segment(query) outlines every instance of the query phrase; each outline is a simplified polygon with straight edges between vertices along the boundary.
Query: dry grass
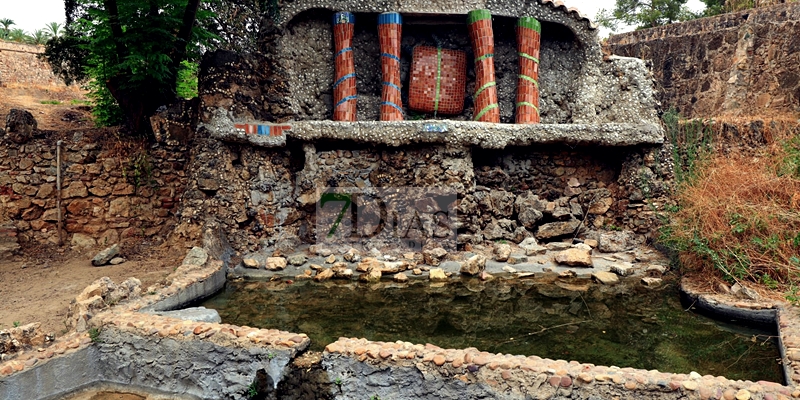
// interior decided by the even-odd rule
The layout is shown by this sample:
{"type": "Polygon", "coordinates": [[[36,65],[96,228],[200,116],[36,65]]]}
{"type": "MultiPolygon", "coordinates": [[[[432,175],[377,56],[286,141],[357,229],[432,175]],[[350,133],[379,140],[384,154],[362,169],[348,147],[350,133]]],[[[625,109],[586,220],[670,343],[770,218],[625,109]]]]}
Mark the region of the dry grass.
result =
{"type": "MultiPolygon", "coordinates": [[[[676,198],[679,206],[663,229],[662,239],[678,250],[681,264],[684,270],[698,272],[710,277],[720,276],[730,281],[748,280],[761,283],[773,289],[800,281],[800,139],[794,136],[798,123],[794,120],[776,124],[767,124],[764,134],[770,144],[758,150],[754,156],[751,152],[707,156],[694,163],[694,170],[679,188],[676,198]]],[[[730,124],[738,121],[725,121],[730,124]]]]}

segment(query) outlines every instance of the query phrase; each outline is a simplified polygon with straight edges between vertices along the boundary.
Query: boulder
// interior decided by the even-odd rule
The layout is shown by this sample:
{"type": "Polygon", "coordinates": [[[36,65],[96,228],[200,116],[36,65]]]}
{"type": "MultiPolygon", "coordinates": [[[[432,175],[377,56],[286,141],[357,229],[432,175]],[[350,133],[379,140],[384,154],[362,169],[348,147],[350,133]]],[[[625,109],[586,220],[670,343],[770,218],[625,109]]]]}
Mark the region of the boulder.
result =
{"type": "Polygon", "coordinates": [[[372,283],[381,281],[380,280],[382,275],[380,270],[376,268],[372,269],[371,269],[367,272],[360,275],[358,279],[362,282],[372,283]]]}
{"type": "Polygon", "coordinates": [[[592,278],[598,282],[605,285],[610,285],[615,284],[619,282],[619,278],[616,274],[609,272],[601,271],[592,274],[592,278]]]}
{"type": "MultiPolygon", "coordinates": [[[[476,276],[485,270],[486,257],[482,255],[474,255],[466,260],[460,267],[460,273],[466,275],[476,276]]],[[[431,269],[431,274],[433,271],[431,269]]]]}
{"type": "Polygon", "coordinates": [[[429,279],[430,281],[439,282],[443,282],[448,280],[448,278],[443,269],[439,268],[434,268],[429,271],[429,279]]]}
{"type": "Polygon", "coordinates": [[[544,217],[542,212],[532,208],[525,208],[519,212],[518,216],[518,220],[523,227],[533,230],[536,226],[539,221],[544,217]]]}
{"type": "Polygon", "coordinates": [[[731,288],[731,294],[739,298],[743,299],[756,301],[760,300],[760,296],[757,292],[738,283],[735,283],[731,288]]]}
{"type": "Polygon", "coordinates": [[[494,247],[494,258],[496,261],[503,262],[507,261],[511,253],[511,245],[504,243],[497,243],[494,247]]]}
{"type": "Polygon", "coordinates": [[[610,270],[620,276],[627,276],[632,275],[634,271],[633,264],[626,262],[621,262],[610,266],[610,270]]]}
{"type": "Polygon", "coordinates": [[[427,249],[423,251],[423,260],[425,264],[432,266],[438,266],[444,259],[448,253],[444,248],[439,247],[431,249],[427,249]]]}
{"type": "Polygon", "coordinates": [[[24,144],[31,140],[33,136],[33,131],[37,129],[38,125],[33,115],[29,111],[20,109],[11,109],[6,118],[5,130],[7,138],[11,141],[18,144],[24,144]]]}
{"type": "Polygon", "coordinates": [[[590,251],[578,248],[571,248],[557,253],[555,257],[555,261],[560,264],[572,266],[587,267],[592,267],[593,265],[590,251]]]}
{"type": "Polygon", "coordinates": [[[409,279],[407,275],[403,273],[399,273],[395,275],[394,274],[393,280],[394,282],[401,283],[405,283],[409,281],[409,279]]]}
{"type": "Polygon", "coordinates": [[[295,254],[288,257],[288,263],[294,266],[301,266],[306,263],[307,259],[305,255],[303,254],[295,254]]]}
{"type": "Polygon", "coordinates": [[[603,252],[609,253],[622,252],[629,250],[640,244],[641,240],[633,232],[620,231],[615,232],[600,233],[598,240],[598,249],[603,252]]]}
{"type": "Polygon", "coordinates": [[[75,247],[88,248],[93,247],[97,245],[96,240],[90,236],[80,233],[74,233],[71,241],[71,245],[75,247]]]}
{"type": "Polygon", "coordinates": [[[92,265],[97,266],[103,266],[107,264],[120,253],[119,244],[115,244],[99,252],[91,261],[92,265]]]}
{"type": "Polygon", "coordinates": [[[541,225],[537,231],[535,237],[538,239],[549,239],[569,235],[574,235],[576,230],[581,226],[581,222],[576,219],[571,219],[573,220],[553,222],[541,225]]]}
{"type": "Polygon", "coordinates": [[[259,264],[257,260],[253,258],[246,258],[242,260],[243,267],[247,268],[257,269],[259,268],[259,264]]]}
{"type": "Polygon", "coordinates": [[[192,265],[203,266],[208,260],[209,256],[205,249],[195,246],[187,252],[187,254],[183,260],[181,265],[192,265]]]}
{"type": "Polygon", "coordinates": [[[483,231],[483,234],[487,240],[513,240],[516,236],[517,226],[517,222],[507,219],[502,219],[488,223],[483,231]]]}
{"type": "Polygon", "coordinates": [[[266,260],[266,269],[272,271],[277,271],[285,269],[287,265],[287,260],[283,257],[268,257],[266,260]]]}
{"type": "Polygon", "coordinates": [[[661,278],[648,277],[644,277],[640,280],[644,286],[653,288],[661,286],[662,282],[661,278]]]}
{"type": "Polygon", "coordinates": [[[371,258],[364,258],[357,266],[356,271],[361,272],[367,272],[373,269],[377,269],[380,270],[383,266],[383,262],[377,260],[377,259],[369,257],[371,258]]]}
{"type": "Polygon", "coordinates": [[[525,255],[530,256],[542,254],[546,253],[547,248],[538,244],[535,238],[529,237],[522,241],[518,246],[525,251],[525,255]]]}
{"type": "Polygon", "coordinates": [[[334,277],[335,273],[332,268],[326,268],[326,269],[319,271],[315,277],[314,276],[314,281],[320,282],[323,281],[328,280],[334,277]]]}
{"type": "Polygon", "coordinates": [[[349,262],[358,262],[361,258],[361,252],[354,248],[350,248],[343,256],[344,259],[349,262]]]}

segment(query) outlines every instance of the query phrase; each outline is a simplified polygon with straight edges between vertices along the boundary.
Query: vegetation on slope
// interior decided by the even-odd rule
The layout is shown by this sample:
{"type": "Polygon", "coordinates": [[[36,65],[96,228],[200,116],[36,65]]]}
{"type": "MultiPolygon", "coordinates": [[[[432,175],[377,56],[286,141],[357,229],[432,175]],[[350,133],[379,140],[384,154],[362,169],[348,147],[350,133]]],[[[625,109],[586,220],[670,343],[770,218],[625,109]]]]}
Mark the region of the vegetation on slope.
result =
{"type": "Polygon", "coordinates": [[[766,147],[749,151],[732,151],[726,154],[713,151],[712,138],[718,135],[721,124],[708,121],[680,121],[675,112],[667,112],[664,119],[672,146],[677,185],[675,197],[677,205],[670,209],[661,232],[661,242],[676,250],[682,271],[708,277],[720,277],[731,283],[744,281],[757,282],[771,289],[789,291],[792,301],[800,283],[800,140],[797,121],[775,121],[765,126],[762,133],[768,143],[766,147]]]}

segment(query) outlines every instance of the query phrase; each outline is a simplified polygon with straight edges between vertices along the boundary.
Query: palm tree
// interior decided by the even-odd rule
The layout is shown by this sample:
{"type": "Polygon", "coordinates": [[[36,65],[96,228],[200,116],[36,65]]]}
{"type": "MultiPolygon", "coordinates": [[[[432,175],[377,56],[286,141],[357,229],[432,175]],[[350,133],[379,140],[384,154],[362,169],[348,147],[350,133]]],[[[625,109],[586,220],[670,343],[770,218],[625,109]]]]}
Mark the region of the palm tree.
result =
{"type": "Polygon", "coordinates": [[[62,25],[60,23],[56,22],[51,22],[46,25],[44,30],[45,30],[48,35],[53,38],[58,37],[62,34],[61,29],[62,25]]]}
{"type": "Polygon", "coordinates": [[[30,44],[41,45],[45,44],[50,38],[50,34],[44,30],[36,30],[28,37],[28,41],[30,44]]]}
{"type": "Polygon", "coordinates": [[[12,29],[8,34],[7,38],[15,42],[22,43],[27,41],[28,36],[24,30],[19,28],[15,29],[12,29]]]}
{"type": "Polygon", "coordinates": [[[9,37],[10,31],[10,26],[14,25],[16,23],[12,20],[7,18],[2,18],[4,19],[0,19],[0,25],[4,26],[3,27],[0,31],[0,38],[4,39],[9,37]]]}

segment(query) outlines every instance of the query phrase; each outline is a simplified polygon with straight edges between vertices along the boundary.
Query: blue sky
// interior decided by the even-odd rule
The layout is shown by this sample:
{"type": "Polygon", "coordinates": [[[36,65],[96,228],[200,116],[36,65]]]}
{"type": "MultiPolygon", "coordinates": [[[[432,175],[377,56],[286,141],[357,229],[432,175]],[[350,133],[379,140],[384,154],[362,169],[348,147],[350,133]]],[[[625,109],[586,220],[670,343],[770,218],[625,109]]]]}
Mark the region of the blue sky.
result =
{"type": "MultiPolygon", "coordinates": [[[[15,28],[21,28],[28,32],[38,29],[42,29],[48,22],[64,22],[63,0],[0,0],[0,18],[9,18],[15,21],[15,28]]],[[[593,19],[599,9],[604,8],[613,8],[614,0],[564,0],[564,3],[571,7],[576,7],[587,16],[593,19]]],[[[686,4],[694,10],[703,10],[703,3],[698,0],[691,0],[686,4]]]]}

